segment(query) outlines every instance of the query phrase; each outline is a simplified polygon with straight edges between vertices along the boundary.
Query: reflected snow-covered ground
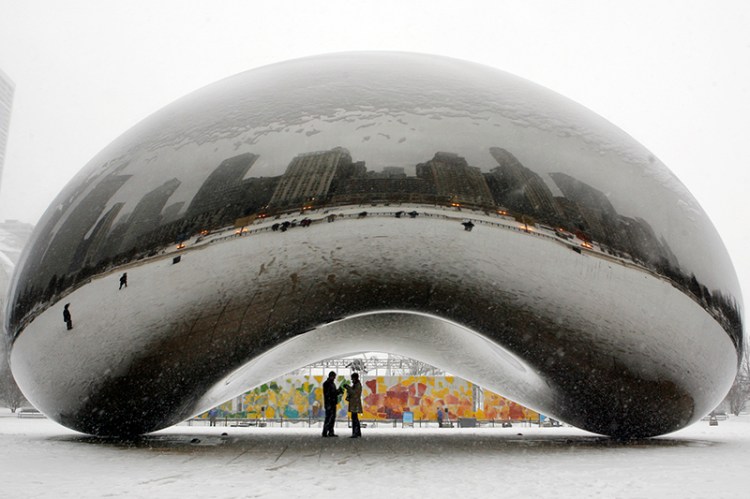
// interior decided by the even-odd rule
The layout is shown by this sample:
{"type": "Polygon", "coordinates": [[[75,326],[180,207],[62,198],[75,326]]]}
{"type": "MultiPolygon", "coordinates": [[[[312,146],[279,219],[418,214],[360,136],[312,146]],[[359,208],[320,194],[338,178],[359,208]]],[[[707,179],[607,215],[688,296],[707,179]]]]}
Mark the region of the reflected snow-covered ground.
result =
{"type": "MultiPolygon", "coordinates": [[[[585,428],[581,413],[606,415],[618,401],[602,404],[600,397],[576,397],[563,414],[553,389],[562,370],[552,370],[545,359],[563,358],[558,347],[564,349],[570,386],[577,387],[581,380],[608,382],[623,375],[618,366],[626,366],[645,381],[668,380],[693,399],[690,405],[680,407],[680,419],[657,430],[662,433],[683,425],[715,408],[732,382],[736,366],[735,350],[724,330],[703,308],[667,281],[639,267],[616,260],[598,250],[572,252],[571,243],[537,227],[531,235],[519,230],[518,223],[505,218],[466,211],[457,212],[401,205],[398,210],[420,210],[418,218],[394,218],[392,207],[372,208],[364,219],[340,209],[335,223],[325,223],[325,213],[308,215],[320,223],[286,231],[258,230],[277,220],[254,225],[247,237],[236,237],[233,229],[187,243],[176,266],[171,254],[159,255],[128,266],[128,289],[118,290],[120,270],[97,276],[36,317],[15,342],[12,357],[13,373],[32,404],[58,422],[102,414],[102,425],[119,430],[133,421],[133,414],[148,414],[154,423],[137,431],[159,429],[199,413],[289,371],[327,357],[361,351],[389,351],[410,356],[460,376],[533,409],[585,428]],[[474,330],[539,369],[521,374],[497,359],[497,350],[487,349],[484,357],[472,349],[456,350],[459,334],[444,336],[440,345],[433,327],[412,327],[409,335],[394,326],[367,324],[326,329],[325,341],[312,339],[293,352],[271,355],[273,362],[226,383],[227,377],[259,355],[255,338],[267,337],[271,346],[300,331],[309,331],[331,321],[329,296],[336,296],[338,306],[347,299],[362,312],[397,310],[423,313],[482,328],[474,330]],[[536,321],[548,321],[556,333],[562,325],[573,333],[539,335],[539,322],[518,322],[517,330],[529,338],[521,349],[506,327],[507,316],[533,309],[536,321]],[[468,303],[467,296],[508,305],[510,313],[498,308],[476,320],[477,302],[468,303]],[[166,402],[192,393],[191,383],[211,389],[207,397],[189,407],[185,401],[166,402]],[[63,303],[70,303],[75,327],[68,334],[61,319],[63,303]],[[215,320],[217,312],[237,308],[244,330],[228,319],[215,320]],[[379,293],[373,282],[410,283],[402,294],[393,287],[379,293]],[[464,303],[465,316],[453,318],[443,305],[464,303]],[[470,216],[478,227],[469,233],[459,223],[470,216]],[[424,357],[429,349],[421,337],[443,352],[424,357]],[[357,289],[363,290],[365,307],[353,301],[357,289]],[[418,296],[431,296],[430,302],[412,304],[418,296]],[[452,289],[472,289],[474,294],[456,294],[452,289]],[[423,282],[442,283],[431,291],[423,282]],[[151,393],[146,399],[141,391],[146,386],[151,393]],[[212,368],[208,376],[197,366],[212,368]]],[[[647,424],[678,414],[665,406],[684,399],[661,394],[660,415],[649,412],[647,424]]],[[[639,405],[653,399],[653,394],[632,394],[639,405]]],[[[98,428],[70,425],[95,434],[98,428]]]]}
{"type": "Polygon", "coordinates": [[[746,460],[750,452],[750,416],[733,417],[712,427],[705,420],[671,435],[623,444],[573,428],[532,428],[528,427],[461,429],[365,427],[363,439],[349,440],[342,424],[338,439],[320,439],[320,428],[251,428],[175,426],[134,441],[109,441],[81,435],[46,419],[20,419],[0,408],[0,488],[6,497],[342,497],[353,494],[360,498],[411,497],[589,497],[743,497],[747,491],[746,460]]]}

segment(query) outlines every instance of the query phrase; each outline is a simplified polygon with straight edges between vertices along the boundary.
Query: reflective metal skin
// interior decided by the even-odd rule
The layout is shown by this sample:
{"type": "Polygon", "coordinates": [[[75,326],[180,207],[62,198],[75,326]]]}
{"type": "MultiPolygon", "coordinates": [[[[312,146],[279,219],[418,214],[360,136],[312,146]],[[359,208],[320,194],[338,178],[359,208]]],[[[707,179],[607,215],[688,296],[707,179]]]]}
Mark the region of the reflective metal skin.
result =
{"type": "Polygon", "coordinates": [[[622,438],[651,436],[674,431],[699,419],[719,403],[733,381],[744,339],[737,277],[717,233],[692,196],[660,162],[625,133],[575,103],[519,78],[476,64],[434,56],[400,53],[343,53],[270,65],[229,78],[184,97],[144,120],[96,156],[59,195],[41,220],[15,275],[7,315],[13,373],[27,397],[45,414],[70,428],[98,435],[135,435],[166,427],[299,366],[333,356],[375,350],[407,355],[443,368],[546,414],[591,431],[622,438]],[[61,319],[67,303],[72,330],[61,319]]]}

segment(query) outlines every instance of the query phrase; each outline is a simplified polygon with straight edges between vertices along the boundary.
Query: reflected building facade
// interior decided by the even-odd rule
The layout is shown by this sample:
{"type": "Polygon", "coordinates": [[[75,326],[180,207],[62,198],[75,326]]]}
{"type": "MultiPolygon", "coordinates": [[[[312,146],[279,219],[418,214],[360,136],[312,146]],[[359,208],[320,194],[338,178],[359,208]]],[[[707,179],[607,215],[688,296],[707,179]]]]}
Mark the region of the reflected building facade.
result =
{"type": "Polygon", "coordinates": [[[51,417],[81,431],[100,434],[131,434],[149,431],[190,416],[283,372],[343,351],[393,351],[448,369],[525,405],[591,431],[618,436],[646,436],[672,431],[693,421],[718,403],[731,383],[744,342],[738,283],[729,258],[707,217],[683,186],[642,147],[600,118],[536,86],[495,70],[449,59],[409,54],[341,54],[295,61],[250,72],[203,89],[154,114],[105,149],[65,188],[38,225],[14,282],[7,325],[15,356],[14,371],[32,400],[51,417]],[[82,339],[121,319],[127,315],[127,325],[108,327],[99,347],[85,350],[85,368],[72,358],[47,368],[39,365],[46,348],[80,353],[82,339]],[[56,317],[67,302],[81,319],[69,337],[59,337],[56,317]],[[110,296],[105,283],[126,269],[132,282],[126,292],[110,296]],[[682,345],[700,345],[710,364],[682,345]],[[143,296],[133,296],[140,277],[149,284],[143,296]],[[137,401],[144,397],[162,402],[147,410],[137,401]],[[311,85],[295,87],[303,73],[311,85]],[[117,350],[116,367],[104,367],[117,350]]]}
{"type": "Polygon", "coordinates": [[[325,202],[328,197],[333,183],[354,174],[354,167],[349,152],[343,148],[337,147],[332,150],[308,153],[302,154],[294,158],[281,178],[270,201],[271,206],[277,208],[296,208],[310,204],[325,202]]]}
{"type": "Polygon", "coordinates": [[[490,153],[500,166],[492,169],[488,177],[488,183],[493,186],[494,199],[514,212],[529,214],[553,223],[564,220],[561,216],[560,209],[551,192],[540,176],[524,166],[508,151],[499,147],[491,147],[490,153]]]}
{"type": "Polygon", "coordinates": [[[483,207],[490,207],[493,203],[486,181],[479,168],[468,166],[466,159],[461,157],[457,154],[448,152],[438,152],[430,161],[416,165],[417,176],[424,179],[433,186],[438,200],[446,201],[452,205],[465,205],[483,207]]]}

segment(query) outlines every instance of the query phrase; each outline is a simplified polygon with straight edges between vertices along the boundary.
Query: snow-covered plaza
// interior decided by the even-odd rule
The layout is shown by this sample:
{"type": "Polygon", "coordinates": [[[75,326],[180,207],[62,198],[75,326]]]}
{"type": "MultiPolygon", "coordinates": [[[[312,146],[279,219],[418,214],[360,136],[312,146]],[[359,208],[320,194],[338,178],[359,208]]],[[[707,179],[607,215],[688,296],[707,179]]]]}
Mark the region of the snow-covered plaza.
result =
{"type": "Polygon", "coordinates": [[[320,438],[320,427],[206,427],[178,425],[133,441],[104,440],[76,433],[44,418],[21,419],[2,408],[0,414],[0,487],[3,497],[181,497],[241,498],[246,497],[346,497],[371,498],[408,497],[451,498],[466,497],[739,498],[748,493],[747,460],[750,455],[750,416],[731,417],[712,427],[706,420],[667,436],[621,443],[570,427],[454,428],[395,428],[391,425],[363,429],[363,439],[348,439],[345,424],[338,427],[339,438],[320,438]]]}

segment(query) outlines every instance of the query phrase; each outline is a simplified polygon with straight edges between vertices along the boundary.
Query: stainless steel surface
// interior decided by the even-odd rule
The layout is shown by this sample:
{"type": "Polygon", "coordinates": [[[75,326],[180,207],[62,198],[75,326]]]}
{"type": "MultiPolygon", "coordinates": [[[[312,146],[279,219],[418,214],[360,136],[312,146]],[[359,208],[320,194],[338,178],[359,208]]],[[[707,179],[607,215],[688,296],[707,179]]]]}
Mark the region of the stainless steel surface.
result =
{"type": "Polygon", "coordinates": [[[190,94],[144,120],[96,156],[54,201],[38,226],[16,274],[7,315],[14,375],[30,400],[49,416],[72,428],[95,434],[137,434],[167,426],[296,367],[337,354],[378,349],[413,356],[460,375],[536,409],[586,429],[620,437],[655,435],[679,429],[711,411],[730,387],[744,341],[738,281],[718,234],[694,199],[664,165],[626,134],[582,107],[533,84],[494,69],[447,58],[405,53],[344,53],[290,61],[243,73],[190,94]],[[66,331],[61,309],[69,302],[74,328],[66,331]],[[128,287],[118,288],[121,273],[128,272],[128,287]]]}

